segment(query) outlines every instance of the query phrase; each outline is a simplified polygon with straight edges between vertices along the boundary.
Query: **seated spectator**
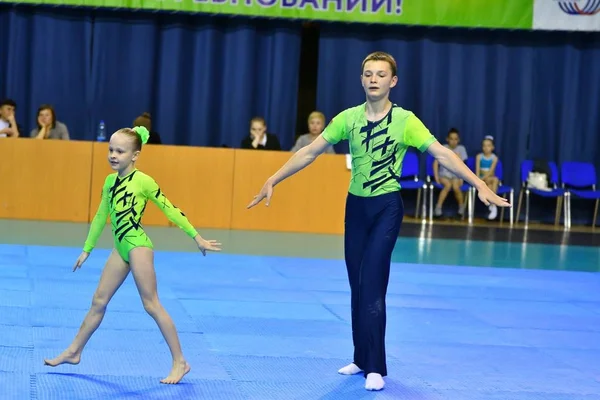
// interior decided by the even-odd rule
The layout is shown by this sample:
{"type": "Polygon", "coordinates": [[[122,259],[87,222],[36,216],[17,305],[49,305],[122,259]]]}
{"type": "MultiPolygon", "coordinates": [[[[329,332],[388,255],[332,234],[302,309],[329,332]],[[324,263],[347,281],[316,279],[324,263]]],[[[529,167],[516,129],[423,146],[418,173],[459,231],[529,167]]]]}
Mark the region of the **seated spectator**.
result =
{"type": "Polygon", "coordinates": [[[19,137],[19,129],[18,125],[15,120],[16,102],[10,99],[4,99],[0,104],[0,138],[5,137],[19,137]]]}
{"type": "Polygon", "coordinates": [[[281,150],[280,142],[275,134],[267,133],[267,128],[266,121],[261,117],[254,117],[250,122],[250,133],[246,138],[241,141],[241,149],[250,149],[273,150],[281,150]]]}
{"type": "MultiPolygon", "coordinates": [[[[325,126],[325,118],[324,114],[318,111],[313,111],[308,118],[308,126],[309,132],[298,137],[298,138],[294,146],[292,147],[291,151],[295,152],[311,143],[321,134],[325,126]]],[[[333,146],[329,146],[326,151],[326,153],[335,154],[333,146]]]]}
{"type": "MultiPolygon", "coordinates": [[[[444,186],[440,193],[435,208],[434,215],[438,217],[442,216],[442,206],[450,190],[453,190],[459,208],[458,213],[460,216],[464,215],[464,207],[465,209],[464,197],[461,188],[463,181],[460,177],[441,165],[440,165],[436,159],[433,164],[434,176],[435,182],[444,186]]],[[[460,142],[460,138],[458,130],[454,128],[451,128],[448,133],[446,140],[448,141],[444,146],[454,151],[461,160],[466,161],[468,157],[466,149],[460,142]]]]}
{"type": "MultiPolygon", "coordinates": [[[[495,170],[498,162],[498,158],[494,152],[495,149],[493,136],[487,135],[482,142],[482,152],[476,155],[476,175],[483,180],[490,189],[495,193],[498,191],[499,181],[495,174],[495,170]]],[[[492,204],[489,207],[489,214],[487,218],[489,220],[494,220],[497,216],[497,206],[492,204]]]]}
{"type": "Polygon", "coordinates": [[[52,106],[47,104],[44,104],[39,107],[37,115],[37,127],[30,132],[30,137],[38,139],[54,139],[69,140],[70,138],[67,126],[63,123],[56,120],[55,112],[52,106]]]}
{"type": "Polygon", "coordinates": [[[151,116],[149,112],[144,112],[142,115],[137,117],[133,122],[133,126],[142,126],[146,128],[150,133],[149,138],[147,144],[162,144],[162,142],[159,134],[152,130],[152,125],[151,116]]]}

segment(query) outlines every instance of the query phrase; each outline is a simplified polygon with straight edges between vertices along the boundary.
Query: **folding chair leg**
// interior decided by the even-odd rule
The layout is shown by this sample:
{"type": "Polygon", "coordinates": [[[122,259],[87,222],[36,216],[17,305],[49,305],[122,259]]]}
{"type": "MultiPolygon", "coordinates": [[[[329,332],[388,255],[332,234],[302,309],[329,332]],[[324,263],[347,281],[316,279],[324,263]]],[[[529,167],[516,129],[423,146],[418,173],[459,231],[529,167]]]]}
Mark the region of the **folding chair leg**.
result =
{"type": "Polygon", "coordinates": [[[596,221],[598,213],[599,203],[600,203],[600,199],[597,199],[595,203],[595,207],[593,216],[592,227],[595,227],[596,225],[596,221]]]}
{"type": "Polygon", "coordinates": [[[521,209],[523,194],[524,190],[522,189],[521,188],[519,195],[518,205],[517,212],[516,221],[518,222],[520,219],[521,209]]]}
{"type": "Polygon", "coordinates": [[[417,196],[415,214],[415,218],[417,219],[419,215],[419,211],[421,199],[421,195],[422,189],[418,189],[417,192],[417,196]]]}
{"type": "MultiPolygon", "coordinates": [[[[566,192],[563,196],[563,202],[562,206],[564,214],[563,226],[567,229],[568,223],[568,199],[567,194],[566,192]]],[[[560,224],[560,216],[558,216],[558,222],[555,217],[555,225],[560,224]]],[[[557,200],[557,209],[558,207],[558,198],[557,200]]],[[[558,214],[558,208],[556,211],[557,211],[558,214]]]]}
{"type": "Polygon", "coordinates": [[[526,189],[525,192],[525,198],[526,196],[525,203],[525,227],[527,227],[528,226],[529,216],[530,195],[530,193],[528,189],[526,189]]]}
{"type": "Polygon", "coordinates": [[[509,212],[510,224],[512,227],[515,221],[514,220],[514,190],[511,190],[510,192],[509,201],[511,205],[509,212]]]}
{"type": "Polygon", "coordinates": [[[567,211],[568,215],[567,228],[571,228],[571,221],[572,223],[571,216],[571,209],[572,211],[571,204],[571,199],[572,197],[570,193],[567,193],[567,195],[566,199],[568,204],[567,205],[567,211]]]}
{"type": "MultiPolygon", "coordinates": [[[[570,209],[570,196],[569,192],[566,192],[563,199],[564,203],[563,210],[564,214],[563,225],[567,230],[570,226],[570,221],[569,217],[570,209]]],[[[560,222],[560,216],[559,218],[559,224],[560,222]]]]}
{"type": "Polygon", "coordinates": [[[474,219],[474,214],[476,206],[477,200],[477,192],[475,188],[473,188],[472,193],[472,200],[473,204],[472,215],[474,219]]]}
{"type": "Polygon", "coordinates": [[[432,184],[430,184],[429,187],[429,192],[430,190],[429,197],[429,221],[432,222],[433,220],[433,196],[434,188],[432,184]]]}
{"type": "MultiPolygon", "coordinates": [[[[560,196],[556,198],[558,199],[557,200],[555,212],[555,218],[554,225],[557,226],[560,220],[561,215],[563,198],[565,196],[560,196]]],[[[566,199],[565,201],[565,207],[566,205],[566,199]]],[[[566,220],[566,216],[565,214],[565,218],[566,220]]]]}
{"type": "Polygon", "coordinates": [[[566,229],[570,228],[570,213],[571,209],[570,202],[570,193],[566,192],[564,200],[566,202],[565,211],[565,215],[563,223],[566,229]]]}
{"type": "Polygon", "coordinates": [[[474,192],[475,194],[475,189],[471,187],[468,191],[467,193],[468,199],[468,208],[467,213],[468,211],[468,223],[469,225],[473,224],[474,211],[475,207],[475,199],[474,192]]]}
{"type": "MultiPolygon", "coordinates": [[[[511,206],[509,210],[509,222],[511,227],[513,226],[514,222],[514,190],[509,191],[509,202],[511,206]]],[[[504,213],[505,207],[503,207],[501,213],[501,223],[503,222],[504,218],[504,213]]],[[[506,198],[506,195],[504,195],[504,198],[506,198]]]]}
{"type": "Polygon", "coordinates": [[[421,213],[421,217],[422,221],[426,221],[427,217],[427,204],[428,192],[429,188],[427,185],[423,185],[423,189],[422,187],[423,193],[422,200],[421,213]]]}

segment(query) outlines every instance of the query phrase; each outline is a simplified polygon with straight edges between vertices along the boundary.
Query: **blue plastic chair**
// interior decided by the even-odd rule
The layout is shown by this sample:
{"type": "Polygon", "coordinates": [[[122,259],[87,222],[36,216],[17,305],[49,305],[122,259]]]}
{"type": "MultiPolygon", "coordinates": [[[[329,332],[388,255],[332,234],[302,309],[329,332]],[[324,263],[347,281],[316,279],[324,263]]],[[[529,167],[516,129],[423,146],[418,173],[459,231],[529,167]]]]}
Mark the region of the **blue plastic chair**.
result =
{"type": "MultiPolygon", "coordinates": [[[[443,185],[436,183],[434,177],[433,165],[435,158],[428,153],[426,161],[426,179],[429,186],[429,218],[431,222],[433,219],[433,196],[434,188],[441,190],[443,185]]],[[[468,209],[467,213],[469,218],[469,223],[472,223],[473,217],[474,189],[469,183],[464,183],[461,187],[461,191],[467,192],[466,200],[468,209]]],[[[468,157],[465,163],[474,173],[475,170],[475,157],[468,157]]]]}
{"type": "Polygon", "coordinates": [[[417,154],[411,151],[407,151],[402,162],[402,168],[399,182],[401,186],[402,190],[417,190],[417,198],[415,218],[418,218],[422,199],[423,203],[422,218],[426,218],[426,211],[425,203],[426,195],[422,195],[424,190],[427,190],[427,183],[419,178],[419,160],[417,154]]]}
{"type": "Polygon", "coordinates": [[[561,166],[562,187],[566,190],[566,200],[567,204],[566,209],[566,223],[567,227],[571,227],[571,196],[575,196],[582,199],[595,200],[594,212],[592,226],[595,226],[600,202],[600,191],[596,190],[597,179],[594,165],[590,163],[580,162],[563,162],[561,166]]]}
{"type": "Polygon", "coordinates": [[[525,207],[525,225],[528,226],[529,217],[530,195],[533,194],[541,197],[557,199],[555,215],[555,225],[558,225],[561,215],[561,207],[566,191],[563,189],[558,187],[558,168],[555,162],[548,162],[551,171],[551,175],[549,178],[549,185],[552,187],[547,190],[542,190],[528,187],[527,181],[528,181],[529,174],[533,169],[534,164],[532,160],[524,160],[521,164],[521,188],[519,198],[517,213],[517,220],[520,220],[520,215],[523,195],[524,193],[526,198],[525,207]]]}
{"type": "MultiPolygon", "coordinates": [[[[503,179],[503,166],[502,162],[498,157],[498,159],[494,173],[499,180],[499,184],[497,194],[506,198],[507,193],[509,197],[509,202],[512,206],[510,208],[509,213],[509,217],[510,225],[513,225],[514,221],[514,188],[510,186],[505,185],[502,183],[503,179]]],[[[501,214],[500,218],[502,222],[504,219],[504,212],[506,207],[501,207],[501,214]]]]}

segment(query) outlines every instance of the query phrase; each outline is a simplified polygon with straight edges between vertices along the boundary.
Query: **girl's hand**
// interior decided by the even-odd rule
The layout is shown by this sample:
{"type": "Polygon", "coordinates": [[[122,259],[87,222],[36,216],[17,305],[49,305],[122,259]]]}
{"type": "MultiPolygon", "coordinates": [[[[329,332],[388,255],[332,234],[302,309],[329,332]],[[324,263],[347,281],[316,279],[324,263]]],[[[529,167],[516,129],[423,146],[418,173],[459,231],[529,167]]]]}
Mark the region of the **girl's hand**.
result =
{"type": "Polygon", "coordinates": [[[87,259],[89,255],[90,254],[84,251],[81,254],[78,258],[73,269],[73,273],[74,272],[79,268],[82,266],[82,265],[87,259]]]}
{"type": "Polygon", "coordinates": [[[198,247],[204,256],[206,255],[206,251],[221,251],[221,247],[220,249],[221,244],[215,240],[206,240],[198,236],[196,240],[198,247]]]}

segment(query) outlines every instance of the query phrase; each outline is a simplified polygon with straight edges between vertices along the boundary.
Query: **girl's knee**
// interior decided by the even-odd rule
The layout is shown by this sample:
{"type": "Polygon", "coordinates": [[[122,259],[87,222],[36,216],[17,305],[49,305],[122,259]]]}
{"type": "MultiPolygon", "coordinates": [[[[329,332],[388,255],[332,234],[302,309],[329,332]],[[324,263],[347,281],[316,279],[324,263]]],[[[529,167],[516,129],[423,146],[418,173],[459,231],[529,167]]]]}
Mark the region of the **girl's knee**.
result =
{"type": "Polygon", "coordinates": [[[153,316],[157,314],[158,312],[162,307],[158,299],[158,297],[156,297],[152,298],[142,299],[143,306],[145,310],[149,315],[153,316]]]}
{"type": "Polygon", "coordinates": [[[91,311],[98,312],[104,312],[106,309],[109,300],[107,296],[97,293],[95,293],[92,300],[91,311]]]}
{"type": "Polygon", "coordinates": [[[440,182],[443,186],[443,189],[441,190],[449,191],[451,189],[452,185],[451,181],[450,181],[447,179],[441,179],[440,182]]]}

